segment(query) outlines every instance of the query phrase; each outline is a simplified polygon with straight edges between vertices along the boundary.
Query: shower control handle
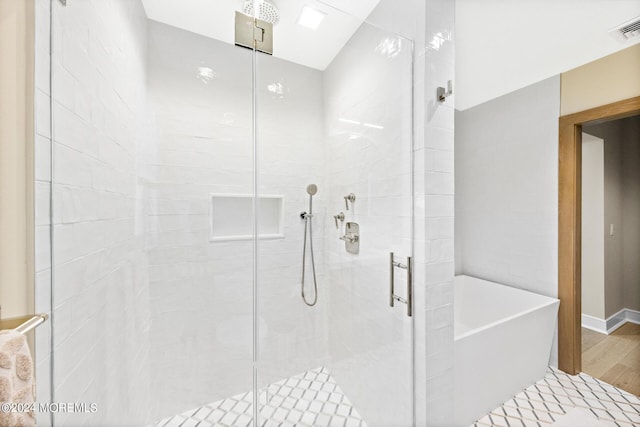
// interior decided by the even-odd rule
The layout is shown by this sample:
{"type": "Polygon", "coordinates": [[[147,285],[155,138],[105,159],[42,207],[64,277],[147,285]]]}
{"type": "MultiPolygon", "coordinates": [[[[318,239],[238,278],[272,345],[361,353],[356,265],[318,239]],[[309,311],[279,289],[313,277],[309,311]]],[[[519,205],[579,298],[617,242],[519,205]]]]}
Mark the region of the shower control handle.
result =
{"type": "Polygon", "coordinates": [[[339,237],[339,239],[350,243],[355,243],[359,241],[359,237],[357,234],[353,233],[347,233],[346,235],[339,237]]]}
{"type": "Polygon", "coordinates": [[[360,235],[359,224],[352,222],[346,222],[345,227],[345,234],[338,239],[345,241],[345,249],[348,253],[355,254],[359,254],[360,240],[360,235]]]}
{"type": "Polygon", "coordinates": [[[343,222],[345,219],[345,215],[342,211],[338,214],[333,216],[335,223],[336,228],[339,229],[339,226],[338,221],[343,222]]]}
{"type": "Polygon", "coordinates": [[[356,197],[354,193],[349,193],[348,195],[344,196],[345,202],[346,210],[349,210],[349,202],[354,203],[356,199],[356,197]]]}

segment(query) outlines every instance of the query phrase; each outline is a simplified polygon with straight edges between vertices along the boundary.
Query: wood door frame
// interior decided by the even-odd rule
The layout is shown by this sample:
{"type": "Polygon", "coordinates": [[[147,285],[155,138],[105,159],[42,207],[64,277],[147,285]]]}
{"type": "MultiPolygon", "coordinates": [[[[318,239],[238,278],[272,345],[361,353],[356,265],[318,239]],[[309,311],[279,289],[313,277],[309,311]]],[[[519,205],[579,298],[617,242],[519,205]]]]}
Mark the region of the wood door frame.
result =
{"type": "Polygon", "coordinates": [[[558,318],[558,368],[570,374],[577,374],[581,371],[581,216],[582,140],[582,124],[593,124],[640,115],[640,96],[559,117],[559,178],[558,233],[558,296],[560,303],[558,318]]]}

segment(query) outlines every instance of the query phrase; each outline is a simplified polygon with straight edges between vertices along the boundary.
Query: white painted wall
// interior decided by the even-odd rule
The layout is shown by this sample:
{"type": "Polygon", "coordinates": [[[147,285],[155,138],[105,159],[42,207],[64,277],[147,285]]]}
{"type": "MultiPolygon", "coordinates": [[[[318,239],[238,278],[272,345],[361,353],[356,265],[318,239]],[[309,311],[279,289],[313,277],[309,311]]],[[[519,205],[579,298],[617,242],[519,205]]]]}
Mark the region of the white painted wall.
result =
{"type": "MultiPolygon", "coordinates": [[[[456,256],[462,260],[457,272],[554,297],[557,293],[557,194],[559,91],[559,75],[462,112],[456,112],[456,256]]],[[[551,356],[551,364],[556,363],[556,350],[554,345],[551,356]]]]}
{"type": "Polygon", "coordinates": [[[582,133],[582,218],[581,231],[582,253],[581,271],[582,301],[582,313],[600,319],[604,319],[605,259],[604,254],[605,228],[605,213],[604,146],[604,140],[585,133],[582,133]]]}
{"type": "MultiPolygon", "coordinates": [[[[502,0],[456,0],[456,21],[459,28],[459,66],[456,71],[459,82],[459,110],[463,110],[583,65],[612,54],[638,43],[637,39],[622,43],[607,32],[640,14],[640,4],[635,0],[615,0],[615,8],[609,0],[590,0],[586,2],[562,1],[545,3],[543,8],[539,0],[523,0],[516,2],[506,2],[502,0]]],[[[604,73],[597,77],[598,83],[581,81],[577,86],[563,80],[563,114],[573,113],[631,97],[640,95],[640,82],[637,78],[640,59],[636,51],[626,64],[617,64],[614,73],[604,73]],[[580,105],[577,109],[564,110],[568,106],[574,107],[580,105]],[[575,103],[564,95],[574,96],[575,103]],[[600,96],[592,97],[595,92],[600,96]]]]}

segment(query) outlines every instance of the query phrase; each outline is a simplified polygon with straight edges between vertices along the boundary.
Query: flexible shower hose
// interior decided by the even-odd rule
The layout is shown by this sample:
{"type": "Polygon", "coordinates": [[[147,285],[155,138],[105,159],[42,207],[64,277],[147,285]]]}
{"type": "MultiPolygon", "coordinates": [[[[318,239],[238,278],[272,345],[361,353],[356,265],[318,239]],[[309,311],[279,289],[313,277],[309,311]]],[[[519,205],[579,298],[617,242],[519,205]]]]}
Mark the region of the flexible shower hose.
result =
{"type": "Polygon", "coordinates": [[[303,254],[302,270],[301,291],[302,299],[307,306],[315,306],[318,297],[317,286],[314,257],[313,247],[312,232],[312,213],[304,215],[305,223],[303,254]],[[309,231],[309,235],[310,249],[312,270],[313,274],[314,292],[314,297],[311,303],[308,302],[305,295],[305,275],[306,253],[307,229],[308,227],[309,231]]]}

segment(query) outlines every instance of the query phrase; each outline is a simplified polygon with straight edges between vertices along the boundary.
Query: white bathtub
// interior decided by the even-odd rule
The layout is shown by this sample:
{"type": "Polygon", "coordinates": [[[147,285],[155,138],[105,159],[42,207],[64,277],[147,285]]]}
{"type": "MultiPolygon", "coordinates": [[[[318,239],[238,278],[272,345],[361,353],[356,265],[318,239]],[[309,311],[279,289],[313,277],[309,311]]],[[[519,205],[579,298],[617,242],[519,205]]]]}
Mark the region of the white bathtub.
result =
{"type": "Polygon", "coordinates": [[[467,276],[456,276],[454,287],[454,405],[454,420],[457,427],[468,426],[525,388],[543,377],[548,365],[559,303],[557,299],[467,276]]]}

